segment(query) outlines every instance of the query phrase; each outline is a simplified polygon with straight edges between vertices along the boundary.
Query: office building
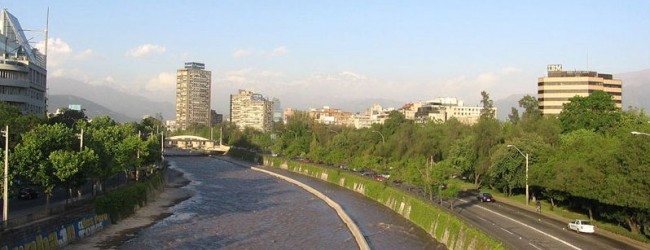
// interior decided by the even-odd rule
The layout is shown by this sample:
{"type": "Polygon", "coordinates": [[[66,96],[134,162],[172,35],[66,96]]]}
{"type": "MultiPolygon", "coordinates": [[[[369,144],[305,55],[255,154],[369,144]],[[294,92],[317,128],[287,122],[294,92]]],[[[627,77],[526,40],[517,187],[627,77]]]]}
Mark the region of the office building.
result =
{"type": "Polygon", "coordinates": [[[22,113],[28,113],[45,116],[47,111],[46,100],[46,92],[47,88],[46,81],[46,56],[30,46],[30,40],[27,39],[17,19],[5,9],[2,9],[0,31],[0,48],[3,52],[3,56],[0,63],[0,101],[4,101],[19,108],[22,113]]]}
{"type": "Polygon", "coordinates": [[[190,62],[186,62],[184,68],[177,70],[176,101],[176,129],[185,130],[191,126],[203,125],[204,126],[211,127],[211,71],[206,71],[204,63],[190,62]]]}
{"type": "Polygon", "coordinates": [[[611,95],[614,100],[617,107],[622,109],[622,80],[613,79],[612,74],[604,74],[593,71],[562,71],[562,64],[547,65],[547,76],[538,78],[538,99],[540,112],[545,115],[557,115],[562,111],[564,103],[568,103],[570,98],[577,96],[584,97],[597,90],[603,91],[611,95]]]}
{"type": "Polygon", "coordinates": [[[230,122],[235,124],[238,128],[242,130],[247,127],[253,128],[265,132],[271,130],[273,125],[273,101],[272,101],[260,94],[254,93],[248,90],[239,90],[238,94],[231,95],[230,100],[230,122]]]}

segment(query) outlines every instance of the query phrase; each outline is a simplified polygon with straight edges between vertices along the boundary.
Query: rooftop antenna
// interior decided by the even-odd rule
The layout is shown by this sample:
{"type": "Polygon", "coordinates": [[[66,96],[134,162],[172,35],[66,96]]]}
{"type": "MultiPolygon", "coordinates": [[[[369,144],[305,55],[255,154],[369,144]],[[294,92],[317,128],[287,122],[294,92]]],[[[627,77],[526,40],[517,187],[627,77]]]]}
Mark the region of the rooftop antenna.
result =
{"type": "Polygon", "coordinates": [[[49,6],[47,9],[46,23],[46,27],[44,33],[45,31],[45,44],[44,48],[45,64],[45,65],[47,69],[47,64],[48,46],[48,42],[49,44],[48,38],[49,20],[49,6]]]}

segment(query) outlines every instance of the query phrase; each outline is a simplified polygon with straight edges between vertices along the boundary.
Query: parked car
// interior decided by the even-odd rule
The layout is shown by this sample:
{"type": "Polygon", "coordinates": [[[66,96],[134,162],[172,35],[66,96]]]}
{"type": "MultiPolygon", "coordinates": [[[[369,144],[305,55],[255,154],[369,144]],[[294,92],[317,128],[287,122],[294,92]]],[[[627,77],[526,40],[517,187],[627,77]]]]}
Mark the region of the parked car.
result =
{"type": "Polygon", "coordinates": [[[479,193],[477,197],[477,199],[481,202],[495,202],[495,199],[493,197],[490,193],[479,193]]]}
{"type": "Polygon", "coordinates": [[[23,188],[19,191],[19,195],[18,198],[21,199],[34,199],[38,197],[38,193],[33,188],[25,187],[27,188],[23,188]]]}
{"type": "Polygon", "coordinates": [[[584,233],[594,233],[595,231],[595,226],[591,224],[591,222],[586,220],[576,219],[576,220],[569,223],[568,226],[569,229],[574,230],[579,233],[581,232],[584,233]]]}

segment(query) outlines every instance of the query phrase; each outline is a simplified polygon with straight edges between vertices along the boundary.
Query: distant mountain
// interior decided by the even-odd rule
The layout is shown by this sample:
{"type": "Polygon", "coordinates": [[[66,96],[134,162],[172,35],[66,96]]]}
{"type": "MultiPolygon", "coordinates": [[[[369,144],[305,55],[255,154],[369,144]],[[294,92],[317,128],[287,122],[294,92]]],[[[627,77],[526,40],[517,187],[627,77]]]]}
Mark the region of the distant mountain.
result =
{"type": "Polygon", "coordinates": [[[646,69],[640,71],[616,74],[615,73],[614,78],[623,80],[623,107],[626,111],[630,106],[645,109],[646,113],[650,113],[650,69],[646,69]]]}
{"type": "MultiPolygon", "coordinates": [[[[508,115],[510,115],[512,107],[516,107],[519,111],[520,117],[523,112],[523,109],[519,107],[519,103],[518,105],[519,100],[523,98],[526,94],[514,94],[499,100],[494,100],[494,105],[497,109],[497,119],[502,121],[506,121],[508,119],[508,115]]],[[[534,95],[532,96],[536,97],[538,96],[534,95]]]]}
{"type": "Polygon", "coordinates": [[[70,105],[81,105],[82,108],[87,117],[91,119],[100,116],[108,116],[117,122],[121,123],[133,121],[139,121],[140,119],[129,117],[120,113],[115,112],[103,106],[83,98],[71,95],[49,95],[48,100],[48,112],[51,113],[55,112],[58,108],[66,108],[70,105]]]}
{"type": "MultiPolygon", "coordinates": [[[[381,105],[384,109],[389,108],[393,108],[397,109],[402,107],[406,103],[394,100],[375,98],[369,98],[365,99],[357,99],[340,101],[333,104],[332,108],[336,108],[340,109],[344,111],[355,113],[362,113],[369,109],[372,105],[377,104],[381,105]]],[[[322,108],[321,106],[317,108],[322,108]]]]}
{"type": "Polygon", "coordinates": [[[164,119],[173,119],[175,116],[175,109],[174,104],[166,102],[153,101],[145,97],[122,92],[107,86],[93,86],[73,79],[56,77],[48,78],[48,95],[67,95],[79,97],[93,102],[115,112],[134,119],[133,121],[140,121],[146,115],[154,115],[159,112],[162,113],[164,119]]]}
{"type": "MultiPolygon", "coordinates": [[[[53,77],[48,79],[48,89],[50,101],[49,107],[54,109],[67,106],[69,104],[80,104],[89,112],[97,112],[97,114],[113,114],[117,116],[123,115],[117,120],[123,119],[130,121],[139,121],[144,115],[153,115],[159,112],[162,113],[164,119],[174,119],[175,115],[174,103],[154,101],[141,96],[125,93],[106,86],[93,86],[73,79],[53,77]],[[72,97],[79,97],[79,101],[72,101],[72,97]],[[91,107],[93,103],[97,105],[97,109],[91,107]],[[88,101],[86,106],[82,100],[88,101]]],[[[650,74],[650,68],[640,71],[614,74],[614,78],[623,80],[623,107],[625,111],[630,106],[644,109],[646,112],[650,112],[650,74]]],[[[311,108],[322,108],[322,106],[328,106],[355,113],[364,111],[374,104],[379,104],[386,108],[392,107],[401,108],[405,103],[401,101],[374,98],[360,99],[312,98],[308,100],[298,100],[294,94],[291,101],[280,99],[284,103],[294,103],[299,102],[311,108]]],[[[518,107],[518,101],[526,94],[514,94],[499,100],[494,100],[498,119],[505,121],[511,112],[511,107],[518,107]]]]}

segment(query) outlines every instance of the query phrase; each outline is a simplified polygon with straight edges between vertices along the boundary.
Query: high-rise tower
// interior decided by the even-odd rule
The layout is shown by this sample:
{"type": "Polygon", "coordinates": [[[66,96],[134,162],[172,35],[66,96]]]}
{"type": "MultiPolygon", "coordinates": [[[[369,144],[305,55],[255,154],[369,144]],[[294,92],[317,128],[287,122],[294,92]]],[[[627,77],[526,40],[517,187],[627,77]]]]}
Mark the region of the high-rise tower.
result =
{"type": "Polygon", "coordinates": [[[3,51],[0,61],[0,101],[4,101],[19,108],[22,113],[30,113],[44,116],[47,112],[46,101],[46,57],[36,49],[30,46],[29,41],[25,36],[18,20],[5,9],[3,9],[1,14],[0,27],[0,51],[3,51]]]}
{"type": "Polygon", "coordinates": [[[230,115],[231,123],[236,124],[238,128],[242,130],[247,127],[250,127],[262,131],[269,131],[272,129],[273,121],[273,102],[260,94],[253,93],[252,91],[246,90],[239,90],[238,94],[231,95],[230,100],[230,115]]]}
{"type": "Polygon", "coordinates": [[[594,91],[598,90],[603,91],[611,95],[617,107],[622,109],[622,80],[614,79],[611,74],[604,74],[593,71],[562,71],[562,65],[556,65],[548,65],[547,70],[547,77],[540,77],[538,80],[538,99],[540,112],[545,115],[549,114],[556,115],[562,111],[564,103],[568,103],[570,98],[577,96],[587,97],[594,91]]]}
{"type": "Polygon", "coordinates": [[[211,126],[211,71],[206,71],[204,63],[190,62],[186,62],[184,68],[177,70],[176,101],[176,125],[178,129],[185,130],[190,126],[199,125],[211,126]]]}

